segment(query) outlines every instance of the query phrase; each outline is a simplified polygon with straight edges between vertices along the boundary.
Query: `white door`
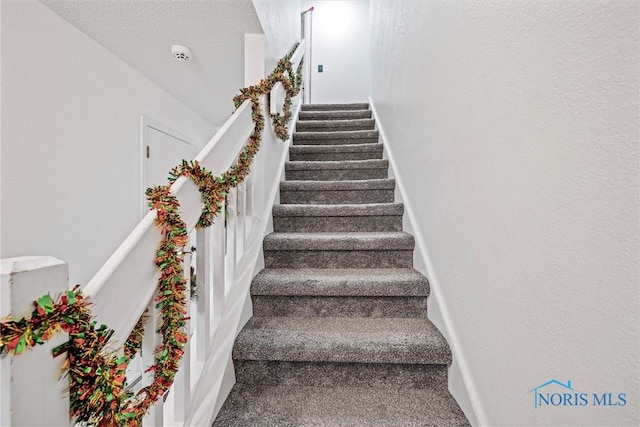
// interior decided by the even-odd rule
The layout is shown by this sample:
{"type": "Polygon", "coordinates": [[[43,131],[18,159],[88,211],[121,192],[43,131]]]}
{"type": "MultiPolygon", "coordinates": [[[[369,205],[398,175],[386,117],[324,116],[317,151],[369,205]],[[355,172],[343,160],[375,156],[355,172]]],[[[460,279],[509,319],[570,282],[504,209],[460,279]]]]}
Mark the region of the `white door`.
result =
{"type": "MultiPolygon", "coordinates": [[[[141,137],[142,147],[142,169],[141,218],[148,213],[149,209],[146,201],[145,190],[154,185],[166,185],[170,170],[184,160],[193,160],[197,154],[197,148],[194,142],[160,123],[143,116],[141,137]]],[[[141,380],[144,371],[147,367],[143,365],[142,359],[138,353],[127,369],[127,381],[131,390],[135,392],[145,385],[141,380]]],[[[195,242],[195,232],[190,237],[190,242],[195,242]]],[[[187,250],[192,246],[188,243],[187,250]]]]}
{"type": "Polygon", "coordinates": [[[154,185],[166,185],[170,170],[182,162],[182,160],[191,160],[197,155],[197,150],[194,144],[186,138],[157,125],[153,125],[145,120],[143,158],[146,167],[143,167],[144,176],[143,181],[143,185],[144,189],[154,185]]]}

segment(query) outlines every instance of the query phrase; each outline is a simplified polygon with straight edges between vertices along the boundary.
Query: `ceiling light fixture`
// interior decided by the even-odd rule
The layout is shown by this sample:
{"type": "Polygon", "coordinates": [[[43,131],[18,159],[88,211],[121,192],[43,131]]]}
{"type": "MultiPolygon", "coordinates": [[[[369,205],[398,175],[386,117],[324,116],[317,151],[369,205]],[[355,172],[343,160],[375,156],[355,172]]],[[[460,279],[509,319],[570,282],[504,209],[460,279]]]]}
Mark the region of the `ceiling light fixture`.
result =
{"type": "Polygon", "coordinates": [[[175,58],[179,61],[186,62],[190,60],[192,56],[192,53],[190,49],[184,46],[180,45],[172,45],[171,48],[171,52],[174,57],[175,58]]]}

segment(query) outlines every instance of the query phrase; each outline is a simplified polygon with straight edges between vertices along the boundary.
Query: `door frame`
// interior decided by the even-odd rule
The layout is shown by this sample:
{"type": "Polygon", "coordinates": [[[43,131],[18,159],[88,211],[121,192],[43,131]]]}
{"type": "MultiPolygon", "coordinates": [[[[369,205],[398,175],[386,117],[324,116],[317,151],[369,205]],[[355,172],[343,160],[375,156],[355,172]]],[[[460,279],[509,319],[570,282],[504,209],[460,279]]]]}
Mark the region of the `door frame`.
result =
{"type": "Polygon", "coordinates": [[[146,200],[145,192],[148,187],[146,180],[148,168],[147,154],[148,128],[151,128],[183,142],[193,147],[196,154],[198,153],[198,145],[194,139],[188,137],[163,123],[144,114],[140,115],[140,177],[139,181],[141,198],[140,209],[140,220],[149,212],[146,200]]]}
{"type": "Polygon", "coordinates": [[[301,13],[301,35],[305,42],[305,55],[303,69],[304,76],[303,81],[303,104],[311,104],[312,67],[312,49],[313,17],[314,7],[311,7],[301,13]]]}

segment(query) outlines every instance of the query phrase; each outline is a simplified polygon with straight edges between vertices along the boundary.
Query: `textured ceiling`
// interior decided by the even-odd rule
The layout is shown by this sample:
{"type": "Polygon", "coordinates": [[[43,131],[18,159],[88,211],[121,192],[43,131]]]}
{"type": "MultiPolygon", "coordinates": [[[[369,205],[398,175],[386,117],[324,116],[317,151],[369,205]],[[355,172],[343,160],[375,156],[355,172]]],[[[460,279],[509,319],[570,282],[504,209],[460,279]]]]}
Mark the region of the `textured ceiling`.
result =
{"type": "Polygon", "coordinates": [[[250,0],[95,0],[39,0],[49,8],[208,120],[217,125],[221,125],[233,111],[232,98],[243,85],[244,33],[263,33],[258,17],[250,0]],[[171,44],[185,45],[193,51],[193,58],[188,62],[179,62],[170,55],[171,44]]]}

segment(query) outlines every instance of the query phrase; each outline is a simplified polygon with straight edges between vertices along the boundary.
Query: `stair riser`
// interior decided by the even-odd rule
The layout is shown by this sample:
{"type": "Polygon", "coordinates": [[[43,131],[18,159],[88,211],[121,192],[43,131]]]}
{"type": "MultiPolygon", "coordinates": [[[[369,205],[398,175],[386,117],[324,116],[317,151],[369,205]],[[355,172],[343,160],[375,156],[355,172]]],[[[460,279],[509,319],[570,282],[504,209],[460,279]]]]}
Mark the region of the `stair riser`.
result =
{"type": "Polygon", "coordinates": [[[382,159],[382,150],[378,151],[364,152],[351,152],[329,153],[295,153],[291,152],[289,157],[291,161],[330,161],[353,160],[365,160],[382,159]]]}
{"type": "Polygon", "coordinates": [[[361,119],[370,119],[373,113],[369,110],[353,110],[351,111],[300,111],[298,118],[299,122],[302,122],[306,120],[338,120],[361,119]]]}
{"type": "Polygon", "coordinates": [[[394,200],[394,191],[390,189],[384,189],[380,190],[355,190],[337,191],[333,190],[301,191],[289,191],[285,190],[280,192],[280,200],[282,204],[352,204],[375,203],[392,203],[394,200]]]}
{"type": "Polygon", "coordinates": [[[292,297],[313,295],[320,296],[339,296],[354,297],[363,295],[395,298],[402,297],[427,298],[430,291],[429,285],[426,278],[413,270],[394,270],[390,269],[380,270],[298,270],[275,269],[261,271],[253,280],[251,286],[252,295],[267,295],[288,296],[292,297]]]}
{"type": "Polygon", "coordinates": [[[377,136],[371,137],[357,137],[352,138],[336,137],[331,136],[329,133],[321,138],[309,138],[303,133],[294,133],[293,140],[293,145],[339,145],[362,144],[370,144],[379,142],[377,136]]]}
{"type": "Polygon", "coordinates": [[[371,232],[402,231],[402,216],[392,216],[339,216],[335,217],[321,216],[273,216],[274,232],[371,232]]]}
{"type": "Polygon", "coordinates": [[[376,387],[411,388],[415,389],[428,388],[447,388],[447,365],[395,364],[359,364],[311,362],[264,361],[234,360],[236,371],[236,381],[241,384],[278,385],[292,386],[301,385],[322,387],[343,386],[363,386],[376,387]]]}
{"type": "Polygon", "coordinates": [[[362,317],[427,318],[427,300],[423,297],[355,297],[333,296],[299,296],[294,297],[284,296],[262,296],[253,296],[253,315],[259,316],[332,317],[362,317]]]}
{"type": "Polygon", "coordinates": [[[264,250],[265,266],[269,268],[410,268],[413,264],[413,250],[407,250],[291,250],[264,250]]]}
{"type": "Polygon", "coordinates": [[[351,124],[339,123],[327,120],[320,123],[314,122],[306,122],[302,121],[297,123],[295,128],[296,132],[328,132],[345,131],[368,130],[374,130],[375,124],[373,123],[355,123],[351,124]]]}
{"type": "Polygon", "coordinates": [[[351,180],[384,179],[388,177],[388,168],[377,168],[373,169],[332,169],[310,170],[289,170],[284,173],[287,180],[313,180],[328,181],[351,180]]]}
{"type": "Polygon", "coordinates": [[[304,104],[300,107],[302,111],[334,111],[369,110],[369,105],[365,103],[358,103],[354,104],[304,104]]]}
{"type": "Polygon", "coordinates": [[[233,359],[298,362],[364,363],[415,364],[440,364],[447,365],[451,363],[452,355],[448,348],[429,349],[427,344],[421,343],[405,344],[402,336],[397,337],[398,343],[394,345],[383,345],[379,346],[374,343],[370,346],[363,346],[348,340],[338,340],[330,347],[314,345],[315,343],[301,344],[299,340],[287,341],[276,339],[270,335],[257,338],[253,341],[244,341],[239,337],[233,350],[233,359]]]}

